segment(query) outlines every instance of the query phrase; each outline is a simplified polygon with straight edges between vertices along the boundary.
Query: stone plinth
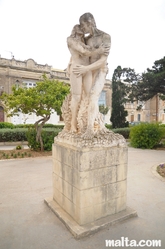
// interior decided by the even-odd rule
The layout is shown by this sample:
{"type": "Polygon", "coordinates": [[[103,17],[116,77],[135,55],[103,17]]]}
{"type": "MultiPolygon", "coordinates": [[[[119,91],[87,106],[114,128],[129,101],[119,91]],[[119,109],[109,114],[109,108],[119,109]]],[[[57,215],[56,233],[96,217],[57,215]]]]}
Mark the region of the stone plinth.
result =
{"type": "Polygon", "coordinates": [[[122,146],[109,146],[83,147],[76,146],[72,144],[56,141],[53,145],[53,198],[47,198],[45,201],[52,210],[63,222],[76,238],[81,238],[101,229],[106,226],[126,219],[133,216],[137,216],[136,211],[126,207],[127,179],[127,148],[126,144],[122,146]]]}
{"type": "Polygon", "coordinates": [[[127,147],[119,147],[87,148],[77,148],[68,144],[61,144],[57,142],[53,146],[53,198],[76,222],[81,225],[89,223],[106,216],[114,214],[126,209],[126,188],[127,180],[126,182],[127,172],[127,147]]]}

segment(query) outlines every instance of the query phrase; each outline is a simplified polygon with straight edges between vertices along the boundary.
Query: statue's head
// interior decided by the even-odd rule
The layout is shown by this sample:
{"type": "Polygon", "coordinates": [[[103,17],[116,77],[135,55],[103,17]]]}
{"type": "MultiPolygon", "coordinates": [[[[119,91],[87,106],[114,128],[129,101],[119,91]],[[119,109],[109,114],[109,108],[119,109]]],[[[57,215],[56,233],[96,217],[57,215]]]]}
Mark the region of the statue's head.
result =
{"type": "Polygon", "coordinates": [[[76,34],[80,35],[78,36],[83,36],[84,34],[82,30],[81,29],[79,24],[78,24],[74,26],[71,33],[71,37],[76,37],[76,34]]]}
{"type": "Polygon", "coordinates": [[[85,13],[81,16],[80,16],[79,20],[81,28],[86,35],[88,33],[93,34],[93,29],[96,28],[96,23],[94,18],[92,14],[88,12],[89,13],[85,13]]]}

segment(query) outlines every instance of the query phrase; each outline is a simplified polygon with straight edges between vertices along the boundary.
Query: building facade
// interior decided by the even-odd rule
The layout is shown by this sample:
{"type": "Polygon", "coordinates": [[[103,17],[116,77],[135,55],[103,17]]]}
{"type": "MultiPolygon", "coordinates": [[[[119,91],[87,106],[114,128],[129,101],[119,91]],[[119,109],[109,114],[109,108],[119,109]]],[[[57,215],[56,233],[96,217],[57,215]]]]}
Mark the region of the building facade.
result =
{"type": "MultiPolygon", "coordinates": [[[[0,58],[0,95],[4,92],[10,94],[12,91],[12,86],[17,86],[17,87],[25,85],[28,87],[35,87],[36,82],[41,80],[44,73],[49,78],[55,79],[64,82],[69,83],[69,78],[68,78],[65,70],[54,69],[50,66],[46,64],[44,65],[37,64],[33,59],[29,59],[25,61],[14,60],[14,58],[10,59],[0,58]]],[[[21,113],[17,116],[11,117],[7,117],[6,113],[4,112],[4,108],[3,103],[0,103],[0,122],[10,122],[14,124],[33,123],[39,119],[35,114],[30,115],[26,115],[21,113]]],[[[109,111],[107,115],[105,115],[105,122],[110,124],[111,90],[111,81],[107,79],[103,90],[100,97],[99,104],[103,104],[103,105],[108,107],[109,111]]],[[[61,123],[61,118],[54,112],[48,122],[48,123],[57,124],[61,123]]]]}
{"type": "MultiPolygon", "coordinates": [[[[0,95],[4,92],[11,93],[13,85],[18,86],[23,86],[25,83],[27,87],[35,87],[36,82],[41,80],[43,74],[46,74],[48,78],[50,78],[69,83],[69,79],[65,70],[54,69],[50,66],[46,64],[45,65],[37,64],[33,59],[29,59],[25,61],[14,60],[14,58],[10,59],[0,58],[0,95]]],[[[157,121],[165,123],[165,101],[161,100],[157,94],[151,99],[145,102],[129,102],[125,104],[125,108],[128,112],[127,120],[131,123],[136,122],[150,122],[157,121]]],[[[8,117],[4,111],[3,103],[0,102],[0,122],[10,122],[14,124],[33,123],[39,119],[34,114],[30,115],[19,113],[20,116],[8,117]]],[[[104,121],[108,124],[110,123],[112,94],[111,81],[108,79],[106,79],[103,90],[100,96],[98,105],[103,105],[109,109],[108,113],[104,117],[104,121]]],[[[57,124],[62,122],[60,117],[54,112],[51,117],[48,123],[57,124]]]]}
{"type": "Polygon", "coordinates": [[[158,122],[165,123],[165,101],[161,100],[158,95],[157,95],[145,102],[139,102],[141,101],[135,102],[129,102],[125,104],[125,108],[128,112],[127,121],[131,122],[129,123],[144,122],[158,122]]]}

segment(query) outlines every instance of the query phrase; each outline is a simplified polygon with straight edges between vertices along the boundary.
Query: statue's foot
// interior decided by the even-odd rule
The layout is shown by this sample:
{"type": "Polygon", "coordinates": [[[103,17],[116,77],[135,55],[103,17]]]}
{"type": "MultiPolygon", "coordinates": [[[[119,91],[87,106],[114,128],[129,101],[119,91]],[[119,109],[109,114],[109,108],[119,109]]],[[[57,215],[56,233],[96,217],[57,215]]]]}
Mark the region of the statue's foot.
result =
{"type": "Polygon", "coordinates": [[[77,127],[73,126],[71,126],[70,132],[73,133],[77,133],[77,127]]]}
{"type": "Polygon", "coordinates": [[[98,134],[103,135],[109,133],[113,133],[113,131],[108,129],[105,127],[104,127],[98,131],[98,134]]]}
{"type": "Polygon", "coordinates": [[[82,138],[88,140],[93,139],[94,135],[95,135],[94,131],[91,129],[87,129],[86,131],[82,136],[82,138]]]}

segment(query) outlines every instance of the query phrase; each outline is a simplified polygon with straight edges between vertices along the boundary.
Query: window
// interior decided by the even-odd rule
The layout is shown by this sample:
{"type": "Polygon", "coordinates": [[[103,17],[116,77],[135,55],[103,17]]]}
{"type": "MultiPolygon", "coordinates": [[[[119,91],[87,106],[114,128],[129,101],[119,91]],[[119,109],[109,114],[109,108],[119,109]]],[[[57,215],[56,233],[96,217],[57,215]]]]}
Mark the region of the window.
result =
{"type": "Polygon", "coordinates": [[[36,86],[36,82],[35,82],[28,80],[24,80],[23,84],[24,82],[24,84],[27,88],[31,88],[36,86]]]}
{"type": "Polygon", "coordinates": [[[20,85],[20,84],[19,80],[16,80],[15,85],[16,89],[18,89],[20,85]]]}
{"type": "Polygon", "coordinates": [[[102,91],[100,95],[99,101],[98,102],[99,106],[102,105],[106,106],[106,91],[102,91]]]}
{"type": "Polygon", "coordinates": [[[140,122],[141,120],[141,114],[138,114],[137,117],[137,121],[140,122]]]}

